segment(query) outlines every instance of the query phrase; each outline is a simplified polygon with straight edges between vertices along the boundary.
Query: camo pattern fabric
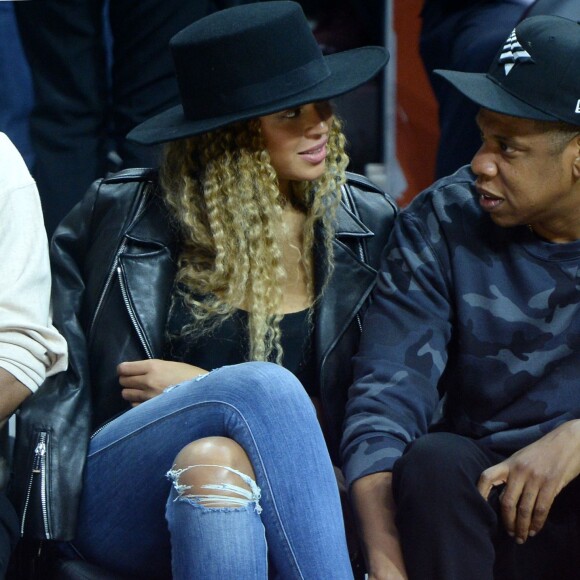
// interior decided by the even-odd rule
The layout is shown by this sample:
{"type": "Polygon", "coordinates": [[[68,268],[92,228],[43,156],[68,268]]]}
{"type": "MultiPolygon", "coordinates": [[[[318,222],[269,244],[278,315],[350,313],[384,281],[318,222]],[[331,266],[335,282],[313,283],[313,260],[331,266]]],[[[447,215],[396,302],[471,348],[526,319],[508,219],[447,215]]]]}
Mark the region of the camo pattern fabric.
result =
{"type": "Polygon", "coordinates": [[[372,305],[365,318],[360,350],[354,361],[355,382],[350,389],[342,448],[348,482],[375,472],[389,471],[408,443],[430,430],[448,431],[469,437],[506,456],[533,442],[562,423],[580,416],[580,242],[553,245],[536,237],[526,226],[500,228],[479,206],[472,172],[466,167],[420,194],[400,215],[385,251],[372,305]]]}

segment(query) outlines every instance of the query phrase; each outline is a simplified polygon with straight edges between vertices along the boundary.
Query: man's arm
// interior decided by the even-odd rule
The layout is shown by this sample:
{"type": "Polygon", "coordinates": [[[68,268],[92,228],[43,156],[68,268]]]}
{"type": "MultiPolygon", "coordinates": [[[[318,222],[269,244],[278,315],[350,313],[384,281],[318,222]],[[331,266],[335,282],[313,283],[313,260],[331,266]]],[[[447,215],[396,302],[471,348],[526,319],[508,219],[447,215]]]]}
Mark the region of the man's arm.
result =
{"type": "Polygon", "coordinates": [[[425,241],[424,224],[428,220],[417,220],[404,213],[399,217],[385,251],[371,305],[365,317],[359,350],[353,361],[354,382],[349,391],[342,443],[345,476],[351,487],[351,497],[363,542],[370,578],[375,580],[407,578],[395,522],[395,506],[391,488],[392,466],[410,442],[426,433],[439,400],[437,385],[447,360],[446,348],[451,332],[451,309],[444,264],[425,241]]]}
{"type": "Polygon", "coordinates": [[[8,418],[31,393],[29,389],[8,372],[0,367],[0,425],[1,427],[8,418]]]}
{"type": "Polygon", "coordinates": [[[395,523],[395,505],[392,492],[392,472],[382,472],[365,476],[354,483],[351,490],[351,498],[363,544],[364,553],[370,580],[401,580],[407,578],[397,530],[395,523]]]}
{"type": "Polygon", "coordinates": [[[554,500],[563,488],[580,475],[580,420],[574,420],[564,423],[540,439],[517,452],[506,460],[484,471],[478,483],[478,488],[483,497],[487,499],[492,488],[501,485],[505,485],[500,497],[502,517],[507,531],[520,544],[540,532],[547,518],[554,500]]]}
{"type": "Polygon", "coordinates": [[[3,258],[0,263],[0,420],[9,416],[25,398],[42,384],[48,373],[61,371],[67,366],[66,344],[51,323],[50,308],[51,280],[47,243],[38,193],[35,184],[18,152],[6,136],[0,132],[0,254],[3,258]]]}

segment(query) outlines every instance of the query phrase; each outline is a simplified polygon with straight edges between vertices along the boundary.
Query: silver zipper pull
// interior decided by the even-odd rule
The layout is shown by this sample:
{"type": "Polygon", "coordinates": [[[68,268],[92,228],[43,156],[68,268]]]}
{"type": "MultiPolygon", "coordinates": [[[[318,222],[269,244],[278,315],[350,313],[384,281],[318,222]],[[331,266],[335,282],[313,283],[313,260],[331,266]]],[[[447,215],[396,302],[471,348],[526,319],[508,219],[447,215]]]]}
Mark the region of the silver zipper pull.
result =
{"type": "Polygon", "coordinates": [[[46,454],[46,445],[44,441],[40,441],[37,445],[35,449],[35,455],[42,457],[46,454]]]}
{"type": "Polygon", "coordinates": [[[42,440],[37,443],[34,453],[35,457],[33,466],[32,473],[42,473],[40,468],[42,463],[42,459],[46,454],[46,443],[42,440]]]}

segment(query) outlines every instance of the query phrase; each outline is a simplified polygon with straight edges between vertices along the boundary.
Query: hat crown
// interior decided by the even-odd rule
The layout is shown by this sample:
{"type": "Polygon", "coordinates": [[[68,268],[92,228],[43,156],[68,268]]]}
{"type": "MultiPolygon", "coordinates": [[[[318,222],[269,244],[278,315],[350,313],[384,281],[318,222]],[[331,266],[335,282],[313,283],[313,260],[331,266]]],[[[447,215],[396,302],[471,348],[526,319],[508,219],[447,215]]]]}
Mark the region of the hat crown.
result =
{"type": "Polygon", "coordinates": [[[277,0],[240,5],[210,14],[187,27],[173,37],[170,46],[177,78],[181,103],[142,122],[129,133],[128,139],[144,144],[154,144],[185,138],[231,124],[314,102],[330,99],[349,92],[375,76],[386,64],[389,56],[384,47],[370,46],[357,48],[330,55],[323,55],[299,3],[286,0],[277,0]]]}
{"type": "Polygon", "coordinates": [[[574,124],[580,125],[580,23],[557,16],[549,16],[541,15],[528,18],[520,23],[497,54],[488,72],[488,77],[509,93],[538,111],[536,118],[550,120],[560,120],[574,124]]]}
{"type": "Polygon", "coordinates": [[[299,5],[293,2],[275,1],[240,6],[220,11],[192,24],[174,36],[170,43],[184,114],[187,119],[194,120],[240,112],[257,106],[281,100],[316,84],[328,77],[330,72],[299,5]]]}

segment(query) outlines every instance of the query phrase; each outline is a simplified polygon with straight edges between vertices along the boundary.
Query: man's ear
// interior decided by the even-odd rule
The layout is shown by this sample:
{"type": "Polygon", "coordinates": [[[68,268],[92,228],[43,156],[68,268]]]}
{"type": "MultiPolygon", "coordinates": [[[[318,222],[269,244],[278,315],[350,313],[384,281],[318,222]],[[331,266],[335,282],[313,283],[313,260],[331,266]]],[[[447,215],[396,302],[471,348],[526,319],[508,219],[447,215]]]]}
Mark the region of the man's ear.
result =
{"type": "Polygon", "coordinates": [[[580,179],[580,133],[574,139],[574,144],[576,148],[576,155],[573,164],[573,169],[574,175],[576,179],[580,179]]]}

